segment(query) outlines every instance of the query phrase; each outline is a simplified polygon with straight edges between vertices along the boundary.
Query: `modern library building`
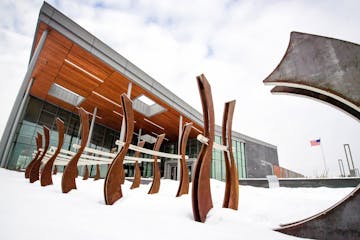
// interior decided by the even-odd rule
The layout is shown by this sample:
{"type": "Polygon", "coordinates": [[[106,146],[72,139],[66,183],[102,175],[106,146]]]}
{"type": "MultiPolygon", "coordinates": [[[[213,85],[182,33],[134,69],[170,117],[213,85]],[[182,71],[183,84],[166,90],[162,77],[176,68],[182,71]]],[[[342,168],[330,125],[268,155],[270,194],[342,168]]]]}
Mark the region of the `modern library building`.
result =
{"type": "MultiPolygon", "coordinates": [[[[178,153],[179,138],[183,125],[187,122],[193,123],[187,146],[187,164],[191,175],[201,144],[197,139],[197,135],[203,133],[203,116],[187,103],[111,48],[53,7],[45,2],[40,11],[31,51],[29,65],[10,115],[0,143],[0,155],[1,167],[9,169],[23,170],[30,162],[36,149],[36,135],[43,132],[43,126],[50,128],[50,146],[56,146],[58,140],[55,119],[60,118],[65,124],[64,149],[73,150],[73,145],[80,141],[80,121],[77,110],[81,107],[87,111],[91,122],[87,146],[101,151],[116,152],[118,147],[115,142],[121,137],[121,129],[123,118],[119,95],[126,92],[133,102],[134,116],[134,128],[133,145],[141,139],[146,141],[145,148],[152,148],[157,136],[165,132],[165,139],[159,151],[170,153],[178,153]]],[[[233,131],[232,133],[234,158],[237,164],[239,178],[257,178],[273,174],[274,166],[279,166],[276,146],[233,131]]],[[[212,178],[225,180],[225,167],[223,153],[218,150],[213,150],[211,173],[212,178]]],[[[178,160],[161,158],[161,177],[172,179],[178,179],[178,160]]],[[[142,177],[152,177],[152,162],[142,162],[140,166],[142,177]]],[[[126,176],[132,177],[134,173],[134,165],[128,162],[125,166],[126,176]]],[[[215,141],[221,144],[221,126],[215,126],[215,141]]],[[[102,178],[106,173],[107,169],[105,165],[101,169],[102,178]]],[[[95,168],[90,173],[95,175],[95,168]]]]}

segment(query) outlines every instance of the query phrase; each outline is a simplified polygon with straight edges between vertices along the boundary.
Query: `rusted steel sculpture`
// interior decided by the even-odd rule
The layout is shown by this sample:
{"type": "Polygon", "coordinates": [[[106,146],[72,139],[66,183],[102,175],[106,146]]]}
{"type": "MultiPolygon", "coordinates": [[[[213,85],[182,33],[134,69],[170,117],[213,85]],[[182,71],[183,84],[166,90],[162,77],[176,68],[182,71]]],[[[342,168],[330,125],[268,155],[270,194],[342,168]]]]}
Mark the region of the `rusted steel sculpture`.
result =
{"type": "Polygon", "coordinates": [[[30,176],[30,172],[32,167],[40,155],[41,154],[40,149],[42,146],[42,135],[39,133],[37,133],[36,142],[37,147],[37,151],[35,157],[33,159],[28,165],[25,171],[25,178],[29,178],[30,176]]]}
{"type": "Polygon", "coordinates": [[[95,181],[100,179],[100,167],[98,163],[96,166],[96,173],[94,178],[94,182],[95,181]]]}
{"type": "Polygon", "coordinates": [[[42,153],[35,162],[32,167],[30,171],[29,180],[30,178],[30,183],[32,183],[38,180],[39,180],[39,173],[42,160],[46,154],[47,151],[49,146],[49,128],[48,128],[45,126],[43,126],[44,133],[45,139],[45,143],[44,150],[42,153]]]}
{"type": "Polygon", "coordinates": [[[203,143],[198,156],[195,167],[195,170],[193,174],[192,200],[192,204],[194,220],[200,222],[205,222],[207,214],[213,206],[210,188],[210,175],[212,155],[212,151],[214,139],[214,133],[215,125],[213,103],[212,99],[211,88],[207,80],[203,74],[197,77],[197,81],[202,104],[204,123],[204,136],[209,140],[207,145],[203,143]]]}
{"type": "Polygon", "coordinates": [[[88,166],[86,165],[84,165],[84,173],[83,180],[87,180],[89,177],[89,173],[88,166]]]}
{"type": "MultiPolygon", "coordinates": [[[[134,177],[133,182],[130,188],[131,189],[138,188],[141,182],[141,174],[139,165],[138,161],[135,162],[134,171],[134,177]]],[[[140,141],[138,144],[139,147],[143,148],[145,144],[145,141],[140,141]]],[[[138,158],[140,157],[140,152],[138,151],[135,152],[135,157],[138,158]]]]}
{"type": "Polygon", "coordinates": [[[239,192],[238,173],[232,149],[232,122],[235,105],[235,100],[225,103],[225,105],[222,126],[222,144],[228,148],[228,151],[224,151],[224,157],[226,169],[226,182],[224,198],[223,203],[223,208],[230,208],[236,210],[238,209],[239,192]]]}
{"type": "Polygon", "coordinates": [[[57,166],[55,164],[53,170],[53,175],[56,175],[57,173],[57,166]]]}
{"type": "Polygon", "coordinates": [[[69,162],[64,170],[62,177],[62,191],[63,193],[67,193],[73,189],[76,189],[76,182],[75,180],[78,175],[78,169],[77,164],[81,155],[82,154],[85,147],[88,139],[89,129],[89,124],[88,115],[86,111],[82,108],[79,108],[79,112],[81,125],[82,126],[81,133],[82,134],[80,147],[77,152],[72,158],[69,162]]]}
{"type": "Polygon", "coordinates": [[[331,207],[315,215],[305,219],[291,223],[282,225],[276,231],[295,236],[303,238],[320,239],[360,239],[360,215],[358,214],[360,210],[360,184],[354,190],[343,199],[331,207]]]}
{"type": "Polygon", "coordinates": [[[51,157],[46,163],[43,169],[42,170],[40,180],[41,186],[45,186],[53,184],[52,179],[52,171],[54,162],[60,151],[62,147],[64,138],[64,123],[60,118],[56,118],[56,123],[58,131],[58,143],[57,148],[53,155],[51,157]]]}
{"type": "Polygon", "coordinates": [[[183,194],[188,194],[189,186],[189,174],[185,158],[187,141],[193,124],[192,123],[188,123],[183,126],[182,134],[180,140],[180,153],[181,157],[180,162],[180,181],[176,197],[180,197],[183,194]]]}
{"type": "Polygon", "coordinates": [[[106,176],[104,186],[104,196],[106,205],[111,205],[121,198],[122,196],[120,171],[123,166],[123,162],[131,142],[134,128],[134,115],[132,105],[132,101],[128,98],[126,94],[122,94],[121,98],[123,113],[125,121],[125,136],[124,140],[125,144],[112,162],[106,176]]]}
{"type": "Polygon", "coordinates": [[[360,83],[359,79],[360,73],[360,45],[353,43],[337,39],[298,32],[291,32],[290,41],[285,54],[281,61],[275,69],[263,82],[268,85],[275,85],[271,92],[276,94],[281,93],[304,96],[326,102],[343,111],[360,121],[360,83]]]}
{"type": "MultiPolygon", "coordinates": [[[[153,179],[152,184],[148,193],[149,194],[154,194],[158,193],[160,186],[160,171],[159,166],[157,160],[157,156],[154,156],[153,167],[153,179]]],[[[159,151],[159,150],[164,138],[165,138],[165,134],[160,134],[159,136],[158,134],[157,140],[154,146],[153,150],[155,151],[159,151]]]]}

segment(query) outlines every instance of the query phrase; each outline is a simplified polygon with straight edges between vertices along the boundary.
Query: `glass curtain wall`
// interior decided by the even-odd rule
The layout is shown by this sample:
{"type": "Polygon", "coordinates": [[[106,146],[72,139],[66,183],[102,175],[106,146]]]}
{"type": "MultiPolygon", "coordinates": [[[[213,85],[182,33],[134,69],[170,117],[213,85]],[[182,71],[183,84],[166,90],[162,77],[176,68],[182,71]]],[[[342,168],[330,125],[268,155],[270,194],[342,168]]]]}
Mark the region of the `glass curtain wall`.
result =
{"type": "MultiPolygon", "coordinates": [[[[50,146],[57,146],[58,136],[55,120],[58,117],[64,121],[65,129],[64,143],[62,148],[73,151],[77,151],[71,147],[74,143],[78,144],[80,142],[79,135],[80,121],[78,115],[65,110],[44,101],[31,96],[26,110],[23,119],[19,124],[16,131],[7,168],[21,170],[25,169],[33,157],[36,147],[35,139],[38,132],[43,134],[43,125],[47,126],[50,130],[50,146]]],[[[90,144],[90,147],[96,149],[103,151],[117,153],[117,147],[115,142],[119,137],[119,132],[101,125],[95,124],[90,144]]],[[[237,140],[233,140],[233,150],[235,159],[238,169],[239,178],[246,178],[246,165],[244,143],[237,140]]],[[[221,151],[213,149],[213,157],[211,165],[211,177],[220,180],[225,180],[225,166],[223,154],[221,151]]],[[[190,158],[196,158],[202,145],[195,139],[189,139],[186,150],[187,154],[190,158]]],[[[140,170],[144,178],[152,178],[152,162],[140,162],[140,170]]],[[[164,141],[160,151],[171,153],[177,153],[178,143],[164,141]]],[[[132,177],[134,174],[134,164],[126,164],[125,169],[126,176],[132,177]]],[[[107,165],[101,165],[101,177],[106,177],[107,165]]],[[[91,177],[96,175],[96,170],[95,166],[89,167],[91,177]]],[[[161,176],[163,176],[164,170],[164,162],[166,159],[160,162],[161,176]]],[[[215,141],[221,145],[221,136],[215,136],[215,141]]],[[[152,149],[154,144],[145,143],[145,148],[152,149]]],[[[134,134],[132,144],[136,145],[138,140],[134,134]]],[[[142,158],[151,158],[151,155],[141,154],[142,158]]],[[[78,173],[83,174],[83,169],[81,166],[78,173]]],[[[129,151],[128,155],[134,155],[134,151],[129,151]]],[[[62,171],[61,166],[57,169],[62,171]]]]}

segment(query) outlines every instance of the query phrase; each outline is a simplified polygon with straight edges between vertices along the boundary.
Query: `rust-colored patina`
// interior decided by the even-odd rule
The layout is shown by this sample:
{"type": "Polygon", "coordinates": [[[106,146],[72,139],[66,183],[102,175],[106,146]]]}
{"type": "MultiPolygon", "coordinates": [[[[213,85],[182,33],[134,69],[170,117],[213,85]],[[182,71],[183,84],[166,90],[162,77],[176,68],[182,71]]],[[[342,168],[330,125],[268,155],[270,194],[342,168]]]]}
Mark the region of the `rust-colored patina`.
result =
{"type": "Polygon", "coordinates": [[[96,173],[94,177],[94,181],[101,179],[100,178],[100,167],[98,163],[96,166],[96,173]]]}
{"type": "MultiPolygon", "coordinates": [[[[157,160],[157,156],[154,156],[153,167],[153,179],[152,184],[148,193],[149,194],[157,194],[160,188],[160,171],[159,166],[157,160]]],[[[165,138],[165,134],[160,134],[159,136],[158,134],[157,140],[154,146],[153,150],[155,151],[159,151],[159,150],[164,138],[165,138]]]]}
{"type": "Polygon", "coordinates": [[[82,108],[79,108],[79,112],[81,125],[82,126],[81,131],[82,135],[81,139],[81,143],[80,147],[77,152],[72,158],[69,162],[64,170],[62,178],[62,191],[63,193],[67,193],[73,189],[76,189],[76,182],[75,180],[78,175],[78,169],[77,164],[81,155],[85,149],[88,138],[89,132],[89,124],[88,115],[86,111],[82,108]]]}
{"type": "Polygon", "coordinates": [[[49,128],[48,128],[45,126],[43,126],[43,128],[45,139],[45,143],[44,150],[35,162],[32,167],[30,171],[29,180],[30,178],[30,183],[32,183],[38,180],[39,180],[39,173],[42,160],[46,154],[47,151],[49,146],[49,128]]]}
{"type": "Polygon", "coordinates": [[[183,128],[180,140],[180,152],[181,156],[180,163],[180,181],[178,190],[176,196],[177,197],[181,196],[183,194],[188,194],[189,186],[189,175],[188,168],[187,168],[185,156],[186,152],[186,147],[189,134],[193,125],[192,123],[188,123],[183,126],[183,128]]]}
{"type": "MultiPolygon", "coordinates": [[[[138,161],[135,162],[134,171],[134,177],[133,182],[130,188],[131,189],[138,188],[141,182],[141,174],[139,165],[138,161]]],[[[140,141],[138,144],[139,147],[143,148],[145,144],[145,141],[140,141]]],[[[135,157],[138,158],[140,157],[140,152],[138,151],[135,152],[135,157]]]]}
{"type": "Polygon", "coordinates": [[[212,151],[214,139],[214,133],[215,125],[213,104],[212,97],[211,88],[207,80],[203,74],[197,77],[197,81],[202,104],[204,123],[204,136],[208,138],[208,143],[207,145],[203,143],[201,148],[196,162],[195,169],[193,177],[192,198],[192,204],[194,220],[200,222],[205,222],[207,214],[213,206],[210,188],[210,173],[211,167],[212,151]]]}
{"type": "Polygon", "coordinates": [[[88,166],[86,165],[84,165],[84,173],[83,180],[87,180],[89,177],[89,173],[88,166]]]}
{"type": "Polygon", "coordinates": [[[238,209],[239,192],[239,188],[237,167],[235,163],[234,157],[232,149],[232,122],[235,105],[235,100],[225,103],[222,126],[222,144],[228,148],[228,151],[224,151],[224,157],[226,169],[226,182],[224,198],[223,203],[223,208],[230,208],[236,210],[238,209]]]}
{"type": "Polygon", "coordinates": [[[33,165],[36,161],[40,155],[41,154],[40,149],[42,146],[42,135],[39,133],[37,133],[36,142],[37,147],[37,151],[35,157],[33,159],[28,165],[25,171],[25,178],[29,178],[30,176],[30,172],[33,165]]]}
{"type": "Polygon", "coordinates": [[[53,170],[53,175],[56,175],[57,173],[57,166],[55,164],[53,170]]]}
{"type": "Polygon", "coordinates": [[[54,162],[60,151],[62,147],[64,138],[64,123],[60,118],[56,118],[56,123],[58,131],[58,143],[57,148],[53,155],[51,157],[46,163],[43,169],[42,170],[40,180],[41,186],[45,186],[53,184],[52,179],[52,171],[54,162]]]}
{"type": "Polygon", "coordinates": [[[104,196],[106,205],[111,205],[123,196],[122,195],[120,169],[122,168],[124,159],[127,153],[129,146],[131,142],[134,128],[134,114],[132,106],[132,101],[128,98],[126,94],[122,94],[121,98],[123,113],[125,121],[125,132],[124,145],[120,151],[112,162],[106,176],[104,186],[104,196]]]}

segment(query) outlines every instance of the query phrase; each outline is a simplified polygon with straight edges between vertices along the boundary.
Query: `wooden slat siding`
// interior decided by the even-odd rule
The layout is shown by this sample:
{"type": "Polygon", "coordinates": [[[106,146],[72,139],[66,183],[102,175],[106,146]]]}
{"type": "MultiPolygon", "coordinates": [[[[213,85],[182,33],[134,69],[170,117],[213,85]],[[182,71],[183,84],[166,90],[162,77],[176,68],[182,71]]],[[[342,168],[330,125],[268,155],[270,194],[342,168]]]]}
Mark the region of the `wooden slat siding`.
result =
{"type": "MultiPolygon", "coordinates": [[[[50,102],[72,112],[77,113],[77,109],[73,106],[59,99],[47,95],[52,83],[56,83],[84,97],[85,101],[79,106],[92,113],[95,105],[98,109],[97,115],[102,117],[101,119],[97,118],[96,122],[104,125],[119,131],[121,126],[122,117],[112,112],[115,111],[122,113],[121,108],[111,103],[92,93],[93,90],[119,104],[120,104],[120,94],[126,93],[130,80],[120,73],[115,71],[113,68],[69,40],[54,30],[47,27],[46,24],[40,23],[35,41],[37,42],[40,37],[43,30],[48,29],[49,33],[34,70],[33,75],[36,79],[31,90],[31,95],[50,102]],[[100,79],[104,80],[104,84],[64,61],[67,59],[100,79]]],[[[179,113],[173,109],[167,104],[151,93],[146,91],[133,82],[131,96],[132,100],[143,94],[166,109],[166,111],[151,117],[147,117],[135,111],[134,115],[136,122],[134,128],[136,132],[141,128],[144,134],[153,132],[159,134],[166,133],[166,137],[172,141],[177,141],[178,133],[179,113]],[[162,126],[164,130],[144,121],[144,117],[158,125],[162,126]]],[[[199,133],[196,131],[191,131],[190,138],[194,138],[199,133]]],[[[183,122],[191,122],[186,116],[183,116],[183,122]]],[[[195,127],[201,130],[201,126],[194,124],[195,127]]]]}

